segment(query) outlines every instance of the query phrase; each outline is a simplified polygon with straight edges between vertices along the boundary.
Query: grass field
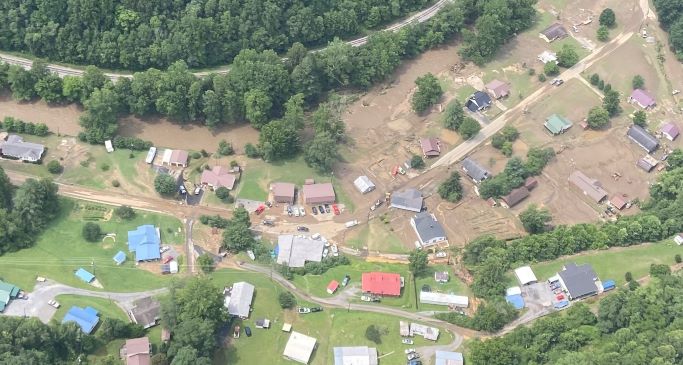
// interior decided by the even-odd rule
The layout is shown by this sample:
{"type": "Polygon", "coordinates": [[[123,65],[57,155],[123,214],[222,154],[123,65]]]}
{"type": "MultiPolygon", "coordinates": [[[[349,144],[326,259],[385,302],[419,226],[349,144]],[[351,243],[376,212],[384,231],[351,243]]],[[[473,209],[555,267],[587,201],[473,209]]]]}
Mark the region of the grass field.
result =
{"type": "Polygon", "coordinates": [[[176,244],[183,242],[184,234],[178,231],[182,226],[181,222],[172,217],[145,212],[137,211],[136,217],[130,221],[121,221],[116,218],[98,222],[104,233],[117,233],[116,244],[109,239],[102,243],[89,243],[82,238],[81,231],[84,223],[81,211],[75,212],[74,206],[83,205],[96,206],[94,204],[62,198],[60,214],[40,236],[34,247],[3,255],[0,259],[0,277],[29,291],[33,289],[35,276],[43,276],[67,285],[89,289],[98,290],[73,276],[74,271],[81,267],[92,272],[104,287],[104,291],[128,292],[159,288],[168,282],[169,278],[137,268],[131,260],[133,256],[127,250],[127,231],[143,224],[153,224],[160,227],[162,242],[176,244]],[[120,266],[116,266],[112,258],[120,250],[126,252],[129,260],[120,266]]]}
{"type": "Polygon", "coordinates": [[[379,251],[387,253],[405,253],[407,250],[403,243],[393,232],[389,230],[389,226],[384,224],[379,219],[369,220],[368,225],[363,225],[354,236],[346,241],[347,244],[352,247],[360,250],[365,248],[367,246],[368,251],[379,251]]]}
{"type": "MultiPolygon", "coordinates": [[[[428,285],[431,289],[432,292],[461,295],[467,296],[471,296],[471,292],[465,283],[461,281],[457,277],[453,275],[453,271],[446,265],[430,265],[428,273],[415,279],[415,287],[418,292],[422,289],[423,285],[428,285]],[[445,271],[449,272],[450,278],[449,282],[445,283],[437,283],[434,279],[434,271],[445,271]]],[[[424,304],[418,303],[418,311],[433,310],[446,310],[447,307],[430,304],[424,304]]]]}
{"type": "Polygon", "coordinates": [[[119,319],[125,322],[130,322],[126,314],[115,302],[108,299],[85,296],[73,295],[59,295],[55,298],[61,305],[53,317],[53,320],[61,323],[65,315],[72,306],[84,307],[89,306],[95,309],[99,312],[100,320],[107,318],[119,319]]]}

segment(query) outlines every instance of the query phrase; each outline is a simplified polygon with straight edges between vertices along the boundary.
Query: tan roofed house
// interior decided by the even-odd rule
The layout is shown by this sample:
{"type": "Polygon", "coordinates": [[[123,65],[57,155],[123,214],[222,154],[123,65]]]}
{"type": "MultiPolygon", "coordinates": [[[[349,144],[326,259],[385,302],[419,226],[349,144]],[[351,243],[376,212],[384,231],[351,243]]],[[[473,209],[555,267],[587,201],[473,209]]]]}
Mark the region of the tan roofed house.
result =
{"type": "Polygon", "coordinates": [[[162,164],[165,165],[181,167],[187,167],[187,163],[189,155],[187,151],[181,150],[174,150],[168,149],[164,151],[162,159],[162,164]]]}
{"type": "Polygon", "coordinates": [[[600,202],[607,196],[607,192],[603,189],[599,181],[595,179],[590,178],[584,174],[580,171],[574,171],[567,180],[582,190],[583,193],[588,196],[596,202],[600,202]]]}
{"type": "Polygon", "coordinates": [[[422,138],[420,141],[421,147],[424,157],[432,157],[440,155],[440,145],[439,141],[435,138],[422,138]]]}
{"type": "Polygon", "coordinates": [[[485,85],[485,87],[489,94],[493,96],[494,98],[499,99],[508,96],[510,92],[510,88],[509,84],[496,79],[485,85]]]}
{"type": "Polygon", "coordinates": [[[236,176],[230,172],[229,168],[222,166],[215,166],[210,170],[203,170],[201,177],[201,184],[207,185],[214,189],[220,187],[224,187],[231,190],[233,189],[236,181],[236,176]]]}
{"type": "Polygon", "coordinates": [[[321,204],[334,203],[336,199],[334,189],[331,183],[319,183],[315,184],[303,185],[303,192],[304,200],[305,204],[321,204]]]}
{"type": "Polygon", "coordinates": [[[277,182],[271,184],[271,189],[273,196],[273,200],[278,203],[284,203],[293,204],[295,196],[295,185],[291,183],[277,182]]]}
{"type": "Polygon", "coordinates": [[[151,365],[150,346],[150,342],[148,337],[141,337],[127,340],[121,350],[121,355],[126,361],[126,365],[151,365]]]}

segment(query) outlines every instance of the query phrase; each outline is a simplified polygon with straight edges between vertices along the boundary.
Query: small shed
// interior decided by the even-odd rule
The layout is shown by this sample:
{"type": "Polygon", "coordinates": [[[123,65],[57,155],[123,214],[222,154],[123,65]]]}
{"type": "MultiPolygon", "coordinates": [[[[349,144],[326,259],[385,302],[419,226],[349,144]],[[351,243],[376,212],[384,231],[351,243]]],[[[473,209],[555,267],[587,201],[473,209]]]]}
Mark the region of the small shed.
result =
{"type": "Polygon", "coordinates": [[[76,276],[83,281],[87,283],[91,283],[95,278],[95,276],[91,273],[82,268],[79,268],[75,273],[76,276]]]}
{"type": "Polygon", "coordinates": [[[534,189],[534,188],[538,186],[538,182],[536,178],[530,176],[530,177],[527,178],[524,183],[524,187],[528,189],[530,191],[534,189]]]}
{"type": "Polygon", "coordinates": [[[537,281],[537,279],[530,266],[524,266],[518,268],[514,270],[515,274],[521,285],[525,285],[538,282],[537,281]]]}
{"type": "Polygon", "coordinates": [[[675,236],[674,235],[674,240],[676,244],[681,245],[683,244],[683,233],[680,233],[675,236]]]}
{"type": "Polygon", "coordinates": [[[374,190],[376,186],[375,185],[367,176],[363,175],[354,180],[354,184],[356,188],[361,192],[359,193],[365,194],[374,190]]]}
{"type": "Polygon", "coordinates": [[[671,122],[664,124],[660,129],[660,131],[664,137],[671,141],[675,140],[679,134],[679,129],[676,124],[675,124],[671,122]]]}
{"type": "Polygon", "coordinates": [[[620,194],[618,194],[610,198],[610,204],[615,208],[619,210],[621,210],[628,204],[620,194]]]}
{"type": "Polygon", "coordinates": [[[292,324],[288,323],[284,323],[282,329],[283,332],[291,332],[292,328],[292,324]]]}
{"type": "Polygon", "coordinates": [[[643,170],[647,172],[649,172],[656,167],[659,163],[659,161],[655,158],[650,155],[647,155],[637,161],[636,164],[639,167],[643,170]]]}
{"type": "Polygon", "coordinates": [[[335,280],[332,280],[328,285],[326,289],[327,293],[331,295],[335,293],[339,286],[339,282],[335,280]]]}
{"type": "Polygon", "coordinates": [[[408,322],[400,321],[399,322],[399,335],[405,337],[410,335],[410,327],[408,322]]]}
{"type": "Polygon", "coordinates": [[[123,251],[119,251],[113,258],[113,259],[117,265],[121,265],[122,263],[126,261],[126,255],[123,251]]]}
{"type": "Polygon", "coordinates": [[[510,92],[510,88],[509,84],[499,80],[495,79],[484,86],[490,95],[497,99],[503,98],[508,96],[510,92]]]}
{"type": "Polygon", "coordinates": [[[604,291],[608,291],[614,289],[616,286],[616,284],[614,280],[606,280],[602,282],[603,289],[604,291]]]}
{"type": "Polygon", "coordinates": [[[256,328],[262,329],[266,329],[270,328],[270,320],[266,318],[256,319],[255,324],[256,328]]]}
{"type": "Polygon", "coordinates": [[[530,195],[529,190],[523,186],[518,188],[514,189],[507,195],[501,198],[502,205],[507,208],[511,208],[519,203],[530,195]]]}
{"type": "Polygon", "coordinates": [[[438,271],[434,273],[434,278],[436,282],[441,283],[447,283],[449,280],[449,273],[446,271],[438,271]]]}
{"type": "Polygon", "coordinates": [[[432,157],[439,156],[440,152],[440,143],[438,139],[434,138],[422,138],[420,141],[421,149],[424,157],[432,157]]]}
{"type": "Polygon", "coordinates": [[[178,262],[175,260],[169,262],[169,269],[171,274],[175,274],[178,273],[179,269],[178,262]]]}
{"type": "Polygon", "coordinates": [[[113,145],[111,140],[106,140],[105,143],[105,148],[108,153],[110,153],[114,151],[113,145]]]}

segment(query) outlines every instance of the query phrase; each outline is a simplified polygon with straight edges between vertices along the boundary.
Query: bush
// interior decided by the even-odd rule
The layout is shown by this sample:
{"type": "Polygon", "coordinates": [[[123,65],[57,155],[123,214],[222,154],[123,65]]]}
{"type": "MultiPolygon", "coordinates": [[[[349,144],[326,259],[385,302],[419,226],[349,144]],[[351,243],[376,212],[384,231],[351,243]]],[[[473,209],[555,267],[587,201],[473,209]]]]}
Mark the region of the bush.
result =
{"type": "Polygon", "coordinates": [[[225,187],[220,187],[215,190],[216,197],[225,202],[229,197],[230,199],[229,189],[228,189],[225,187]]]}
{"type": "Polygon", "coordinates": [[[675,263],[679,263],[683,262],[683,260],[680,254],[676,254],[674,257],[674,259],[675,263]]]}
{"type": "Polygon", "coordinates": [[[548,76],[554,76],[559,74],[560,70],[558,64],[554,62],[549,62],[545,64],[544,69],[544,73],[548,76]]]}
{"type": "Polygon", "coordinates": [[[98,241],[101,234],[101,228],[98,224],[91,222],[86,222],[82,230],[82,235],[85,240],[89,242],[96,242],[98,241]]]}
{"type": "Polygon", "coordinates": [[[155,179],[154,183],[155,189],[158,193],[162,195],[169,196],[175,194],[178,188],[176,181],[173,177],[167,174],[158,174],[155,179]]]}
{"type": "Polygon", "coordinates": [[[616,18],[615,14],[613,10],[609,8],[605,8],[601,13],[599,17],[599,23],[601,26],[605,26],[611,28],[615,26],[616,24],[616,18]]]}
{"type": "Polygon", "coordinates": [[[245,154],[250,158],[256,158],[260,157],[260,153],[258,149],[252,144],[251,143],[247,143],[245,146],[245,154]]]}
{"type": "Polygon", "coordinates": [[[441,198],[447,201],[455,203],[462,199],[463,194],[463,190],[462,186],[460,182],[460,176],[457,171],[453,171],[447,180],[446,180],[439,186],[438,191],[441,198]]]}
{"type": "Polygon", "coordinates": [[[229,166],[230,164],[231,169],[232,168],[239,166],[238,162],[235,160],[231,160],[229,166]]]}
{"type": "Polygon", "coordinates": [[[382,343],[382,339],[381,338],[382,334],[379,328],[375,325],[371,325],[366,328],[365,335],[366,339],[378,345],[382,343]]]}
{"type": "Polygon", "coordinates": [[[197,261],[203,273],[208,274],[214,271],[215,267],[214,265],[214,261],[211,255],[207,253],[204,253],[198,257],[197,261]]]}
{"type": "Polygon", "coordinates": [[[411,167],[417,169],[422,169],[425,167],[425,163],[422,157],[418,155],[413,155],[411,158],[411,167]]]}
{"type": "Polygon", "coordinates": [[[295,297],[292,293],[288,292],[281,292],[278,296],[278,301],[282,309],[290,309],[296,306],[296,299],[295,297]]]}
{"type": "Polygon", "coordinates": [[[207,225],[214,228],[218,228],[222,229],[227,228],[230,222],[226,219],[218,215],[210,216],[206,215],[202,215],[198,218],[202,224],[207,225]]]}
{"type": "Polygon", "coordinates": [[[630,282],[633,280],[632,273],[630,271],[625,273],[625,281],[630,282]]]}
{"type": "Polygon", "coordinates": [[[204,149],[203,150],[202,148],[200,152],[203,157],[207,157],[209,156],[208,152],[204,149]]]}
{"type": "Polygon", "coordinates": [[[604,80],[600,79],[602,80],[599,80],[597,86],[600,90],[604,90],[605,85],[604,80]]]}
{"type": "Polygon", "coordinates": [[[231,143],[229,143],[225,140],[221,140],[219,143],[218,148],[218,154],[222,156],[228,156],[234,154],[234,149],[231,143]]]}
{"type": "Polygon", "coordinates": [[[52,174],[58,174],[62,172],[63,170],[63,166],[56,160],[51,160],[47,165],[47,170],[52,174]]]}
{"type": "Polygon", "coordinates": [[[529,68],[528,70],[528,74],[529,76],[533,76],[535,73],[536,72],[534,68],[529,68]]]}
{"type": "Polygon", "coordinates": [[[112,141],[113,146],[118,149],[129,149],[138,151],[149,150],[153,146],[152,142],[143,140],[135,137],[131,137],[115,136],[112,141]]]}
{"type": "Polygon", "coordinates": [[[114,179],[111,183],[113,187],[120,187],[120,182],[118,180],[114,179]]]}
{"type": "Polygon", "coordinates": [[[596,35],[598,40],[602,42],[605,42],[609,40],[609,29],[605,26],[600,26],[597,31],[596,35]]]}
{"type": "Polygon", "coordinates": [[[596,73],[595,73],[591,75],[590,79],[590,83],[593,85],[597,85],[599,83],[600,79],[599,75],[596,73]]]}
{"type": "Polygon", "coordinates": [[[106,163],[102,163],[100,166],[100,169],[105,172],[109,170],[110,169],[110,165],[106,163]]]}
{"type": "Polygon", "coordinates": [[[541,82],[545,82],[547,79],[545,74],[544,73],[540,73],[538,76],[538,80],[541,82]]]}
{"type": "Polygon", "coordinates": [[[606,127],[609,123],[609,113],[603,107],[597,106],[590,109],[587,117],[587,123],[590,128],[596,130],[602,129],[606,127]]]}
{"type": "Polygon", "coordinates": [[[642,89],[644,86],[644,78],[640,75],[635,75],[632,80],[632,88],[635,89],[642,89]]]}
{"type": "Polygon", "coordinates": [[[443,90],[440,85],[438,80],[431,72],[417,78],[415,82],[417,86],[417,90],[413,95],[411,99],[411,104],[414,111],[419,114],[424,112],[441,98],[443,94],[443,90]]]}
{"type": "Polygon", "coordinates": [[[471,138],[478,134],[481,128],[479,122],[474,119],[469,117],[465,117],[463,121],[458,130],[458,132],[462,138],[466,140],[471,138]]]}
{"type": "Polygon", "coordinates": [[[125,205],[121,205],[123,206],[120,206],[114,210],[114,214],[119,218],[126,220],[130,220],[134,218],[136,214],[134,210],[129,206],[125,205]]]}
{"type": "Polygon", "coordinates": [[[202,158],[202,154],[199,152],[193,152],[191,155],[192,158],[194,159],[198,159],[202,158]]]}

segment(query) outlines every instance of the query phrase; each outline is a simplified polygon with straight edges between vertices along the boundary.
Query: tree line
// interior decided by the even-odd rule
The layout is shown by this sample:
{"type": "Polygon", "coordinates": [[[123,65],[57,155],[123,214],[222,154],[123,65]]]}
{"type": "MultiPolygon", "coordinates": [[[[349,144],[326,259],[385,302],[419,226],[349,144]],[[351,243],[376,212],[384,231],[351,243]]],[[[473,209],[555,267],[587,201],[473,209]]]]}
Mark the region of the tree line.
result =
{"type": "Polygon", "coordinates": [[[657,17],[662,28],[668,32],[670,45],[679,61],[683,60],[683,3],[676,0],[654,0],[653,3],[657,12],[657,17]]]}
{"type": "Polygon", "coordinates": [[[96,65],[107,68],[140,70],[152,67],[165,68],[181,58],[192,67],[202,67],[228,63],[243,49],[251,48],[260,51],[271,49],[280,53],[296,42],[311,46],[319,46],[336,37],[350,37],[368,29],[375,29],[409,13],[426,7],[430,0],[396,0],[389,2],[378,0],[349,0],[328,2],[257,0],[183,0],[175,1],[153,0],[148,1],[116,0],[101,1],[87,0],[52,1],[48,0],[9,0],[0,3],[0,50],[23,52],[61,62],[96,65]]]}

